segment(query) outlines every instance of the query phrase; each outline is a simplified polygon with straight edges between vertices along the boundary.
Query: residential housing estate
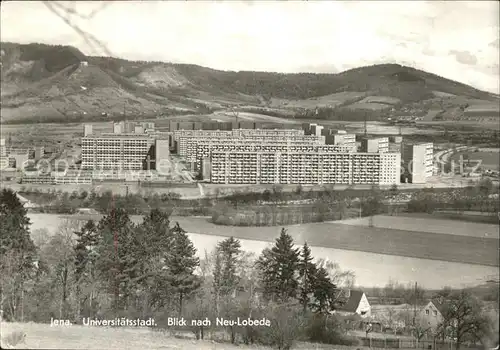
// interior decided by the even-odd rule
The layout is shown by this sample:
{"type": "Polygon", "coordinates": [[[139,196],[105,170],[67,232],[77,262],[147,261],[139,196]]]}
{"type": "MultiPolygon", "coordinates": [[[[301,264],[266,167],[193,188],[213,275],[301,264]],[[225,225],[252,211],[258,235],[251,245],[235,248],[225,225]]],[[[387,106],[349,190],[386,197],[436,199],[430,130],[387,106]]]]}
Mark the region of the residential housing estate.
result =
{"type": "MultiPolygon", "coordinates": [[[[52,174],[37,175],[27,172],[22,179],[28,183],[87,183],[97,180],[112,180],[135,181],[140,178],[146,181],[169,181],[161,172],[161,164],[170,162],[173,156],[181,160],[188,171],[203,181],[218,184],[297,184],[392,185],[400,183],[401,175],[406,173],[411,165],[412,174],[403,180],[418,183],[426,182],[433,170],[433,144],[405,144],[400,137],[396,140],[399,146],[394,148],[388,137],[362,137],[358,146],[356,135],[343,130],[329,129],[316,124],[305,124],[299,129],[264,129],[257,123],[237,123],[238,128],[233,128],[229,123],[213,124],[180,122],[171,123],[172,130],[162,131],[156,129],[154,123],[121,122],[112,124],[112,132],[95,132],[90,124],[84,125],[81,143],[81,165],[64,175],[52,174]],[[203,129],[204,125],[211,128],[203,129]]],[[[20,157],[13,153],[12,158],[20,157]]]]}

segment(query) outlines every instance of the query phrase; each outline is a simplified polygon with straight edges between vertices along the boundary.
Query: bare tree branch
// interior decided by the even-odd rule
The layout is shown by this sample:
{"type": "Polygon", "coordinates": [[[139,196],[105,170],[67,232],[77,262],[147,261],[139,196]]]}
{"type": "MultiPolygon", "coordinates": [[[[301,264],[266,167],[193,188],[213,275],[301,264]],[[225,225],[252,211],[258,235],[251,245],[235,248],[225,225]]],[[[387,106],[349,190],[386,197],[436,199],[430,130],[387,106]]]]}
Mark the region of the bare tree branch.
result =
{"type": "Polygon", "coordinates": [[[112,56],[111,52],[108,49],[104,44],[93,35],[83,30],[76,24],[70,19],[71,15],[75,15],[80,18],[89,19],[93,17],[97,13],[105,7],[101,7],[94,11],[88,16],[76,15],[76,10],[64,6],[56,2],[48,1],[43,1],[43,4],[53,13],[58,17],[62,19],[65,23],[78,33],[94,51],[97,47],[103,51],[107,56],[112,56]],[[57,7],[60,11],[56,10],[57,7]]]}

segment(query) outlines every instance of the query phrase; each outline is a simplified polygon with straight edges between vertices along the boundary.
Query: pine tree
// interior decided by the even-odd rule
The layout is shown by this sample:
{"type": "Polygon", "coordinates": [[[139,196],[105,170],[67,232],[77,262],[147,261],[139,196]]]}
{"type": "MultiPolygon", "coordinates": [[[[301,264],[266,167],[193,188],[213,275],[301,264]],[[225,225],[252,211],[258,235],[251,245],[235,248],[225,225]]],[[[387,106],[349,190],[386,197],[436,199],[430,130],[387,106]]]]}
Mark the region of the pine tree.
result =
{"type": "Polygon", "coordinates": [[[139,262],[140,274],[144,277],[137,286],[139,290],[143,295],[143,311],[150,307],[161,306],[168,302],[170,294],[170,289],[164,278],[164,257],[170,253],[173,240],[173,236],[170,227],[169,213],[163,212],[157,209],[153,209],[144,219],[142,223],[137,227],[136,234],[138,242],[136,248],[140,258],[139,262]]]}
{"type": "Polygon", "coordinates": [[[167,268],[167,281],[177,298],[179,315],[182,315],[184,300],[201,285],[199,279],[194,273],[195,269],[199,266],[200,262],[198,257],[196,257],[196,249],[184,230],[177,223],[171,231],[173,233],[173,237],[171,250],[165,258],[165,264],[167,268]]]}
{"type": "Polygon", "coordinates": [[[257,265],[261,274],[261,280],[264,292],[267,299],[278,301],[285,302],[292,298],[296,297],[298,284],[296,276],[299,260],[299,254],[298,249],[293,248],[294,243],[292,237],[287,233],[286,229],[283,228],[274,246],[270,249],[265,249],[259,258],[257,265]]]}
{"type": "MultiPolygon", "coordinates": [[[[98,242],[97,232],[97,228],[94,221],[90,220],[79,230],[74,233],[78,237],[74,249],[75,279],[76,286],[77,314],[77,319],[79,319],[81,314],[82,314],[81,293],[82,286],[85,275],[89,275],[89,277],[92,281],[94,276],[90,276],[92,271],[88,271],[90,264],[94,264],[93,257],[93,253],[98,242]]],[[[93,296],[91,295],[89,300],[91,305],[92,304],[91,300],[93,296]]]]}
{"type": "Polygon", "coordinates": [[[315,301],[312,305],[312,310],[318,313],[325,314],[334,311],[336,306],[335,303],[338,290],[336,285],[332,282],[327,271],[324,267],[320,266],[316,271],[316,274],[314,278],[313,294],[315,301]]]}
{"type": "Polygon", "coordinates": [[[303,307],[303,311],[305,312],[310,302],[311,297],[314,292],[315,281],[315,277],[317,273],[316,265],[313,262],[313,258],[309,247],[306,242],[303,247],[301,252],[300,259],[298,266],[299,282],[299,301],[303,307]]]}
{"type": "MultiPolygon", "coordinates": [[[[215,253],[214,280],[213,284],[214,290],[217,316],[222,311],[225,318],[233,318],[236,308],[234,297],[240,281],[237,272],[238,263],[241,256],[241,245],[239,241],[232,236],[218,243],[215,253]]],[[[236,339],[235,328],[230,325],[229,330],[231,337],[231,342],[234,343],[236,339]]]]}
{"type": "Polygon", "coordinates": [[[27,211],[23,206],[14,192],[9,189],[3,189],[0,193],[0,304],[0,308],[6,310],[6,318],[16,319],[20,315],[23,320],[23,313],[25,282],[36,276],[37,269],[35,263],[37,259],[36,252],[36,248],[30,236],[30,222],[27,216],[27,211]],[[3,303],[8,303],[10,307],[3,307],[3,303]]]}
{"type": "Polygon", "coordinates": [[[233,237],[224,240],[218,244],[217,248],[217,252],[221,259],[221,291],[222,295],[227,295],[233,293],[237,287],[239,279],[236,273],[237,267],[238,259],[241,253],[241,246],[240,241],[233,237]]]}
{"type": "MultiPolygon", "coordinates": [[[[7,250],[17,250],[27,252],[27,258],[33,254],[36,250],[33,241],[31,240],[29,228],[31,224],[27,215],[27,211],[23,206],[13,191],[9,189],[3,189],[0,193],[0,253],[1,255],[5,254],[7,250]]],[[[30,260],[25,262],[29,264],[30,260]]]]}
{"type": "Polygon", "coordinates": [[[101,219],[98,225],[99,241],[97,250],[98,254],[97,266],[102,280],[108,281],[110,289],[114,295],[113,309],[116,311],[126,306],[128,298],[133,291],[137,280],[141,278],[139,271],[139,265],[140,257],[137,252],[138,238],[135,234],[135,228],[126,211],[122,209],[112,209],[108,215],[101,219]]]}
{"type": "Polygon", "coordinates": [[[96,246],[97,242],[97,228],[95,224],[92,220],[89,220],[80,230],[75,232],[75,234],[78,238],[74,247],[75,257],[75,275],[77,282],[79,281],[86,269],[87,264],[89,261],[89,252],[96,246]]]}
{"type": "Polygon", "coordinates": [[[146,258],[157,256],[159,254],[168,250],[172,241],[172,235],[170,225],[169,214],[161,211],[157,209],[153,209],[144,219],[139,228],[142,232],[141,245],[143,257],[146,258]]]}
{"type": "Polygon", "coordinates": [[[215,308],[217,316],[219,315],[219,309],[221,293],[222,285],[222,261],[221,255],[217,249],[216,250],[214,256],[213,282],[212,284],[214,296],[215,308]]]}

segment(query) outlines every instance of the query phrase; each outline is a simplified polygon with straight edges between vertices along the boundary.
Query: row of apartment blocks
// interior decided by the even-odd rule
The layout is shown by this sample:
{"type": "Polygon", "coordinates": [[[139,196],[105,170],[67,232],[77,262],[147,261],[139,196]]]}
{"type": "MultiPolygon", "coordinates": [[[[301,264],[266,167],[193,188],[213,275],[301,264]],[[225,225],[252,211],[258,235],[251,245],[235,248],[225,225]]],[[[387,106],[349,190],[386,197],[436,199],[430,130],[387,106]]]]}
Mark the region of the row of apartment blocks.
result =
{"type": "MultiPolygon", "coordinates": [[[[326,133],[319,132],[320,128],[311,133],[309,128],[303,127],[303,129],[234,129],[230,131],[224,130],[179,130],[173,131],[172,137],[173,141],[173,145],[177,153],[189,162],[199,162],[200,160],[197,149],[198,144],[203,144],[203,147],[210,147],[207,143],[214,146],[221,143],[229,146],[234,144],[245,143],[257,143],[296,144],[312,145],[315,144],[324,144],[336,146],[340,150],[351,152],[356,152],[356,138],[355,134],[348,134],[344,131],[340,130],[333,131],[326,133]]],[[[312,124],[313,128],[316,124],[312,124]]]]}
{"type": "Polygon", "coordinates": [[[132,182],[135,181],[153,181],[161,179],[156,171],[149,170],[133,171],[120,171],[115,169],[101,170],[92,170],[70,169],[63,172],[59,172],[41,173],[34,171],[33,172],[27,171],[22,174],[21,183],[26,184],[91,184],[97,181],[114,180],[119,180],[132,182]]]}
{"type": "Polygon", "coordinates": [[[326,152],[322,149],[317,149],[313,151],[300,152],[288,151],[284,152],[236,151],[213,150],[210,159],[205,158],[203,166],[204,176],[210,175],[210,182],[217,184],[358,184],[380,184],[385,185],[398,184],[400,180],[400,172],[401,159],[399,153],[368,153],[338,152],[334,151],[326,152]]]}
{"type": "Polygon", "coordinates": [[[177,130],[172,133],[178,154],[190,162],[203,178],[215,183],[304,183],[342,183],[357,184],[362,183],[395,184],[400,183],[401,174],[407,174],[403,181],[412,182],[426,182],[427,178],[432,175],[432,144],[420,145],[405,145],[404,158],[402,162],[402,136],[362,138],[358,151],[355,134],[350,134],[342,130],[327,129],[316,124],[306,124],[300,129],[264,129],[226,130],[177,130]],[[427,160],[423,163],[418,160],[421,148],[427,148],[427,160]],[[410,167],[416,168],[416,176],[406,173],[410,167]],[[277,155],[286,161],[278,161],[272,157],[277,155]],[[303,155],[300,162],[296,160],[299,155],[303,155]],[[405,171],[401,173],[401,166],[405,167],[405,171]],[[325,162],[320,166],[314,164],[325,162]]]}
{"type": "Polygon", "coordinates": [[[174,131],[174,137],[178,143],[178,153],[189,161],[194,161],[203,178],[218,184],[265,184],[276,183],[325,184],[329,183],[348,184],[396,184],[400,182],[401,154],[389,152],[389,138],[366,139],[361,145],[363,152],[357,154],[356,135],[341,130],[327,129],[316,124],[303,124],[302,129],[250,130],[236,132],[218,131],[217,133],[204,131],[174,131]]]}
{"type": "MultiPolygon", "coordinates": [[[[112,134],[148,134],[156,132],[154,122],[142,122],[142,123],[127,121],[122,121],[120,122],[112,123],[112,134]]],[[[84,124],[84,137],[95,135],[92,124],[84,124]]]]}
{"type": "Polygon", "coordinates": [[[25,171],[22,175],[21,182],[24,184],[92,184],[93,178],[92,171],[82,171],[80,170],[70,169],[63,172],[53,172],[43,173],[36,171],[25,171]]]}

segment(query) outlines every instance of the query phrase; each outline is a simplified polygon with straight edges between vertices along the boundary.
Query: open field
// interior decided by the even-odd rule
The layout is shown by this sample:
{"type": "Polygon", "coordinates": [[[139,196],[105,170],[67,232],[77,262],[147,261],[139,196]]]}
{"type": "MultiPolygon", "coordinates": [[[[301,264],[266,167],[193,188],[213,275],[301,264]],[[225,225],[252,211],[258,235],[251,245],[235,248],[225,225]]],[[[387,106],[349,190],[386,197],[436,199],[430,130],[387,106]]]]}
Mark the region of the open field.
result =
{"type": "Polygon", "coordinates": [[[494,170],[498,170],[500,166],[500,155],[497,149],[496,153],[495,151],[487,152],[489,151],[467,152],[458,152],[452,155],[450,159],[458,165],[460,160],[462,156],[465,167],[469,159],[471,166],[475,166],[479,160],[481,163],[481,168],[494,170]]]}
{"type": "MultiPolygon", "coordinates": [[[[349,225],[324,223],[326,224],[309,224],[285,226],[298,245],[306,241],[312,248],[313,255],[317,258],[322,258],[337,262],[342,268],[355,271],[357,284],[367,286],[384,286],[391,278],[403,283],[414,281],[428,288],[441,288],[446,285],[459,287],[478,284],[494,276],[498,276],[498,240],[460,236],[360,227],[349,225]],[[463,263],[468,260],[475,260],[476,263],[463,263]],[[477,265],[479,260],[488,265],[477,265]],[[450,262],[442,261],[454,259],[450,262]]],[[[218,242],[229,236],[240,238],[243,249],[258,255],[278,237],[281,227],[242,227],[216,226],[203,217],[172,217],[171,222],[177,222],[188,232],[201,258],[207,252],[212,251],[218,242]]],[[[98,220],[101,215],[89,216],[85,215],[63,216],[48,214],[39,214],[29,213],[32,224],[32,231],[35,241],[39,229],[47,229],[53,234],[65,218],[85,220],[91,219],[98,220]]],[[[142,217],[132,216],[133,222],[140,222],[142,217]]]]}
{"type": "Polygon", "coordinates": [[[398,214],[402,216],[414,218],[435,219],[441,219],[446,221],[451,220],[457,221],[457,226],[461,223],[475,223],[480,224],[493,225],[497,227],[499,220],[497,213],[491,213],[468,211],[463,212],[450,210],[444,210],[440,211],[436,211],[431,214],[423,213],[408,213],[398,214]]]}
{"type": "MultiPolygon", "coordinates": [[[[218,343],[213,341],[189,339],[194,335],[182,331],[183,339],[174,337],[167,332],[156,331],[146,328],[125,328],[95,327],[79,325],[52,327],[48,324],[24,323],[13,323],[1,322],[2,338],[15,331],[21,331],[26,333],[25,344],[20,344],[13,348],[20,349],[116,349],[122,350],[127,349],[169,349],[202,350],[270,349],[272,348],[256,345],[252,346],[234,345],[227,343],[218,343]]],[[[298,343],[292,349],[340,349],[336,346],[308,343],[298,343]]],[[[342,346],[341,349],[350,349],[342,346]]]]}
{"type": "MultiPolygon", "coordinates": [[[[241,121],[247,121],[264,122],[286,124],[297,124],[296,120],[290,119],[286,119],[262,114],[246,112],[238,112],[238,119],[241,121]]],[[[210,116],[213,120],[229,121],[235,121],[235,115],[231,112],[216,112],[210,116]]]]}
{"type": "MultiPolygon", "coordinates": [[[[499,266],[498,249],[498,227],[492,225],[469,223],[462,228],[462,223],[457,221],[438,220],[430,225],[424,223],[431,220],[421,219],[420,225],[418,219],[398,218],[390,229],[391,217],[382,217],[374,218],[374,226],[380,221],[380,226],[370,227],[357,224],[353,225],[351,220],[346,220],[347,224],[337,221],[333,223],[315,223],[284,226],[297,242],[307,242],[311,245],[318,247],[360,251],[381,254],[402,256],[491,266],[499,266]],[[479,231],[492,236],[484,237],[466,235],[466,230],[479,231]],[[417,220],[413,226],[409,226],[411,220],[417,220]],[[447,224],[449,228],[448,233],[444,233],[447,224]],[[431,231],[427,232],[416,231],[416,229],[431,231]],[[458,233],[451,233],[456,229],[458,233]],[[404,227],[404,230],[397,227],[404,227]]],[[[193,233],[228,237],[232,236],[242,239],[255,240],[272,243],[279,233],[280,227],[247,227],[219,226],[212,223],[206,217],[173,217],[172,222],[177,221],[188,233],[193,233]]],[[[34,229],[47,227],[57,228],[64,218],[85,220],[90,219],[99,220],[102,216],[37,214],[29,213],[34,229]]],[[[139,221],[141,216],[134,216],[134,221],[139,221]]]]}
{"type": "Polygon", "coordinates": [[[305,108],[328,107],[333,107],[347,102],[354,99],[358,99],[364,97],[368,93],[364,92],[348,91],[350,92],[343,92],[335,93],[313,98],[298,100],[289,100],[274,98],[271,99],[271,106],[281,108],[305,108]]]}
{"type": "Polygon", "coordinates": [[[428,121],[421,121],[423,120],[417,122],[417,125],[424,126],[442,126],[461,127],[461,126],[465,127],[469,127],[477,129],[500,130],[500,125],[499,121],[495,120],[482,120],[481,122],[470,120],[450,120],[428,121]]]}
{"type": "Polygon", "coordinates": [[[354,109],[358,109],[377,110],[382,110],[387,108],[390,107],[389,105],[381,103],[377,103],[371,102],[370,103],[366,102],[358,102],[350,105],[347,107],[354,109]]]}
{"type": "MultiPolygon", "coordinates": [[[[372,225],[378,228],[382,228],[413,231],[411,230],[417,230],[423,232],[464,236],[473,237],[490,238],[499,239],[500,235],[498,225],[474,223],[433,218],[430,214],[424,217],[410,216],[389,216],[379,215],[374,217],[372,221],[372,225]]],[[[349,225],[368,227],[370,222],[368,217],[338,221],[337,223],[349,225]]]]}
{"type": "Polygon", "coordinates": [[[376,103],[380,104],[391,105],[396,104],[400,102],[400,99],[392,97],[382,96],[367,96],[367,97],[360,101],[358,102],[363,103],[376,103]]]}

